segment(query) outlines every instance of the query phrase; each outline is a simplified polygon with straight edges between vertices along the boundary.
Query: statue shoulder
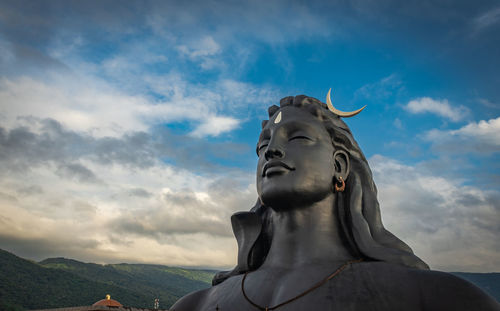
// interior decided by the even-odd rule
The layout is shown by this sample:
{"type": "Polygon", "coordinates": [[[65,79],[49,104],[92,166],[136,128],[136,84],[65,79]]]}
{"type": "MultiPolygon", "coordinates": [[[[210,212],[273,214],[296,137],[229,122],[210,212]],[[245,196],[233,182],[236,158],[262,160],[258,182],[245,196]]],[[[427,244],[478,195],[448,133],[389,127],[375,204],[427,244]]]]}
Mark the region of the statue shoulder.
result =
{"type": "Polygon", "coordinates": [[[209,288],[191,293],[181,298],[171,307],[170,311],[182,311],[213,310],[217,309],[217,304],[222,300],[227,300],[227,298],[232,296],[234,299],[234,293],[236,290],[239,294],[242,275],[237,275],[229,278],[223,282],[209,288]]]}
{"type": "Polygon", "coordinates": [[[492,297],[487,294],[478,287],[467,281],[452,274],[438,271],[418,270],[415,273],[420,284],[421,293],[423,297],[426,310],[469,310],[500,311],[500,304],[492,297]]]}
{"type": "Polygon", "coordinates": [[[353,268],[357,270],[358,277],[364,279],[363,283],[370,288],[376,288],[379,295],[385,296],[385,302],[389,301],[394,306],[398,307],[394,309],[405,310],[409,310],[409,305],[421,310],[434,311],[450,310],[459,311],[465,310],[500,311],[500,304],[492,297],[473,284],[452,274],[438,271],[414,269],[395,264],[380,262],[368,262],[355,265],[353,268]]]}
{"type": "Polygon", "coordinates": [[[194,292],[191,293],[183,297],[176,302],[169,310],[172,311],[191,311],[198,310],[199,306],[201,306],[207,294],[211,289],[212,288],[208,288],[208,289],[201,290],[194,292]]]}

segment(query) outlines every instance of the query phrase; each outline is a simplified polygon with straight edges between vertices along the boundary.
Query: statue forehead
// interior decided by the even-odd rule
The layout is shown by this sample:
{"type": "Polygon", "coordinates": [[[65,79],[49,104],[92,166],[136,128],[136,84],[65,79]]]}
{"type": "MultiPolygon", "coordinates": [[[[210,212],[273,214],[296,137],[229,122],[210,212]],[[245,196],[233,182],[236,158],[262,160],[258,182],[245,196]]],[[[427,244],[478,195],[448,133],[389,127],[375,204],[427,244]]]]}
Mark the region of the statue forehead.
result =
{"type": "Polygon", "coordinates": [[[286,106],[279,109],[269,120],[266,125],[263,129],[261,134],[273,132],[277,128],[285,126],[288,127],[294,127],[299,128],[301,127],[316,128],[321,131],[326,135],[328,135],[321,121],[310,113],[307,110],[292,106],[286,106]]]}
{"type": "Polygon", "coordinates": [[[281,108],[270,118],[268,123],[266,127],[272,127],[273,124],[279,124],[285,122],[299,121],[312,122],[319,122],[319,120],[310,113],[307,110],[292,106],[286,106],[281,108]]]}

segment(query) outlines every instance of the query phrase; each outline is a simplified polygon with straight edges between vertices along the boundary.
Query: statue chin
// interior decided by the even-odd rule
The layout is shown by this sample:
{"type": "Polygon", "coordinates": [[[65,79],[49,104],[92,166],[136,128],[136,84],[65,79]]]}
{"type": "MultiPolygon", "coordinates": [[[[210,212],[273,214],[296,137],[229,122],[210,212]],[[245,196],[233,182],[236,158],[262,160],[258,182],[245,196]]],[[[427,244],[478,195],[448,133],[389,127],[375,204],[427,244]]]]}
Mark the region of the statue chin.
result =
{"type": "Polygon", "coordinates": [[[315,191],[308,191],[305,189],[283,189],[282,185],[276,185],[271,189],[266,189],[266,191],[259,192],[259,198],[261,203],[265,206],[271,207],[275,212],[289,211],[293,209],[307,208],[315,203],[323,200],[328,196],[333,194],[330,189],[315,189],[315,191]]]}

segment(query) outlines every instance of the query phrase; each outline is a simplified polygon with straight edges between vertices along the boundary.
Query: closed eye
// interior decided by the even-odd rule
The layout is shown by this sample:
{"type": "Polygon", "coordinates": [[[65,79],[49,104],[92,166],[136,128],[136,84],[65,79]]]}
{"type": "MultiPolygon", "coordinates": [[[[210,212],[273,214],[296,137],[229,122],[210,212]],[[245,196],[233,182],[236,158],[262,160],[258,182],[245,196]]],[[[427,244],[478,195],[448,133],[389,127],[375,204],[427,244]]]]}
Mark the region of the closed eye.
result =
{"type": "Polygon", "coordinates": [[[312,140],[312,139],[306,136],[298,135],[296,136],[294,136],[289,139],[289,141],[303,139],[308,140],[312,140]]]}
{"type": "Polygon", "coordinates": [[[258,156],[261,150],[266,148],[268,145],[268,143],[266,142],[263,143],[257,146],[257,149],[256,152],[258,156]]]}

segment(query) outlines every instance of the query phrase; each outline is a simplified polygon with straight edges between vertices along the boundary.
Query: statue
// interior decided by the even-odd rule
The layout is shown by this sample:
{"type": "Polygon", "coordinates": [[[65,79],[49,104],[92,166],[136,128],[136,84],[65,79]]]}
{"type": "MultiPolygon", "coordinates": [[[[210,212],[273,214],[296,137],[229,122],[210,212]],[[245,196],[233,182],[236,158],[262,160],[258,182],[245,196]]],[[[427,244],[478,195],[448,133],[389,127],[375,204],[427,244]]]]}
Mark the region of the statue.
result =
{"type": "Polygon", "coordinates": [[[240,212],[233,215],[231,220],[238,245],[238,264],[232,271],[220,272],[215,276],[211,288],[192,293],[180,299],[171,309],[176,311],[215,310],[386,310],[500,310],[500,305],[492,298],[473,285],[450,274],[430,270],[426,263],[414,255],[410,247],[384,228],[377,199],[377,192],[368,163],[347,126],[340,118],[358,114],[364,107],[351,113],[339,111],[331,103],[328,92],[326,104],[304,95],[283,98],[278,106],[269,107],[269,120],[263,122],[257,149],[259,159],[257,169],[257,204],[248,212],[240,212]]]}

